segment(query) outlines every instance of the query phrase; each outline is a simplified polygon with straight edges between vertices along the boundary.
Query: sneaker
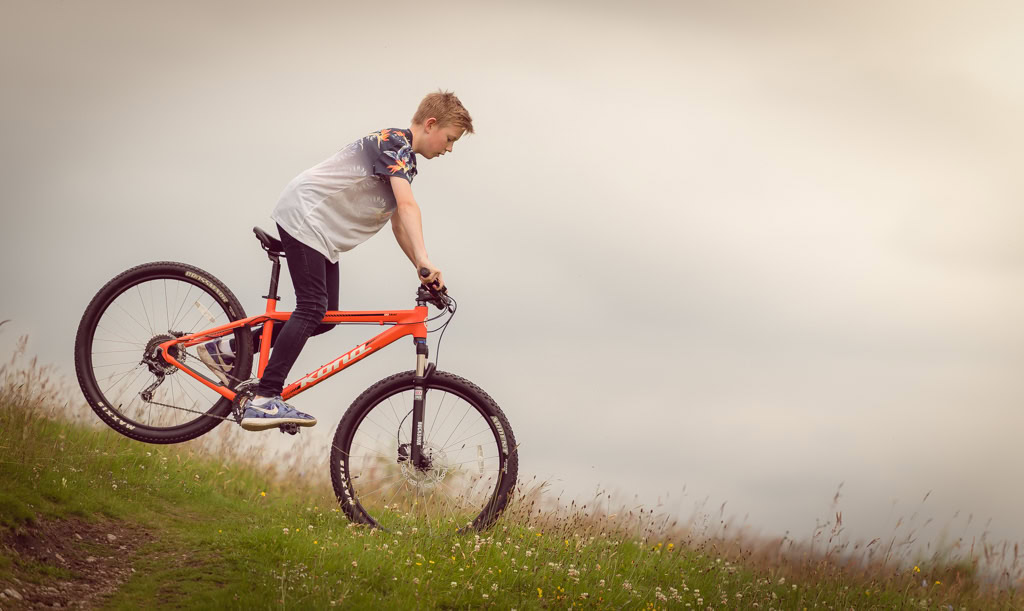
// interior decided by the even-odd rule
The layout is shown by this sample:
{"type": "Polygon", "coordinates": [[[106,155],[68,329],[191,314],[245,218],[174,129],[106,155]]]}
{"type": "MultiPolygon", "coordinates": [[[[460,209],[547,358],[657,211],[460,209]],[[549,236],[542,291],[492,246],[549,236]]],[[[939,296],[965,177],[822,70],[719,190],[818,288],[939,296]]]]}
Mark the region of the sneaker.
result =
{"type": "Polygon", "coordinates": [[[275,396],[258,405],[251,399],[245,403],[241,424],[242,428],[252,431],[258,431],[276,427],[286,423],[293,423],[299,426],[314,426],[317,422],[314,417],[299,411],[283,401],[280,396],[275,396]]]}
{"type": "Polygon", "coordinates": [[[230,386],[230,379],[228,373],[232,370],[234,361],[234,355],[228,352],[222,351],[220,347],[220,340],[214,340],[200,345],[196,350],[200,359],[221,381],[226,386],[230,386]]]}

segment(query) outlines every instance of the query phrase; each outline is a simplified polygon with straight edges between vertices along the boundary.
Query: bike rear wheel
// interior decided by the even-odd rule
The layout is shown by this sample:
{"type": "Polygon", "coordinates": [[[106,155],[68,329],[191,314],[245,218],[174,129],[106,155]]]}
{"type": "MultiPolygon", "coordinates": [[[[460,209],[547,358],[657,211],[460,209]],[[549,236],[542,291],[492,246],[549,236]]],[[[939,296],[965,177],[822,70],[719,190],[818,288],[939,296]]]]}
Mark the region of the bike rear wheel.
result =
{"type": "MultiPolygon", "coordinates": [[[[93,409],[106,424],[130,438],[151,443],[175,443],[192,439],[209,431],[231,413],[231,402],[177,368],[154,356],[158,345],[175,337],[222,325],[245,317],[244,310],[232,292],[211,274],[190,265],[171,262],[158,262],[138,266],[119,275],[106,284],[90,302],[81,320],[76,338],[75,359],[77,376],[84,395],[93,409]]],[[[233,367],[227,373],[231,388],[250,376],[252,359],[252,341],[249,328],[243,327],[226,336],[234,339],[236,347],[233,367]]],[[[218,383],[199,359],[197,346],[178,350],[172,355],[180,362],[218,383]]]]}
{"type": "Polygon", "coordinates": [[[415,373],[410,370],[381,380],[362,393],[346,412],[335,434],[331,455],[331,473],[334,490],[343,510],[352,521],[388,530],[458,531],[467,528],[487,529],[505,508],[517,479],[518,457],[514,436],[505,415],[486,392],[460,376],[438,371],[428,380],[424,399],[423,450],[430,464],[425,470],[413,467],[409,459],[415,373]]]}

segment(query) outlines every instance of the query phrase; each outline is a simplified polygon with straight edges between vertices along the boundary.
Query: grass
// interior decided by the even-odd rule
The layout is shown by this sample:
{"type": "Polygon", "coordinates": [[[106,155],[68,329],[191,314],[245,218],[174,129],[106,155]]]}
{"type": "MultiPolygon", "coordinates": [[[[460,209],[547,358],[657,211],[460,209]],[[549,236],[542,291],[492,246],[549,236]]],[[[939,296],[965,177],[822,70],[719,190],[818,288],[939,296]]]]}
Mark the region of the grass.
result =
{"type": "MultiPolygon", "coordinates": [[[[607,497],[582,505],[551,499],[543,483],[521,482],[514,502],[496,526],[483,533],[455,534],[413,528],[405,532],[385,532],[348,523],[324,477],[289,483],[255,457],[231,451],[231,431],[223,426],[201,439],[174,446],[146,445],[117,435],[76,404],[74,411],[54,371],[32,361],[22,366],[15,359],[0,368],[0,538],[9,544],[0,552],[0,589],[86,579],[82,567],[17,553],[12,542],[66,524],[90,525],[130,544],[122,551],[102,539],[65,542],[68,552],[123,567],[123,575],[97,603],[109,608],[172,607],[209,608],[505,608],[858,608],[1019,608],[1019,573],[1001,579],[985,577],[985,554],[965,559],[945,552],[916,562],[900,562],[881,543],[858,548],[842,541],[841,514],[812,541],[749,541],[737,536],[708,535],[695,520],[684,522],[643,510],[613,510],[607,497]]],[[[294,460],[326,462],[326,458],[298,456],[294,460]]]]}

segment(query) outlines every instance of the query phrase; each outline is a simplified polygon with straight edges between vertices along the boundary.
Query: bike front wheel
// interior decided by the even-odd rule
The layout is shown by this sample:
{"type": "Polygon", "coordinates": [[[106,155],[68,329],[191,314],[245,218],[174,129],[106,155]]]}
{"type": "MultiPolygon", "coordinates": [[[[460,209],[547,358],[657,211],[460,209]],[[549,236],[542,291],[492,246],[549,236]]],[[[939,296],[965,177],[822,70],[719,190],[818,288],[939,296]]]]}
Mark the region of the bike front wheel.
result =
{"type": "Polygon", "coordinates": [[[505,507],[516,482],[518,466],[516,443],[510,425],[495,401],[478,386],[456,375],[436,371],[426,383],[424,400],[423,451],[429,466],[417,468],[410,463],[412,418],[415,373],[411,371],[387,377],[363,392],[346,412],[335,434],[331,454],[331,481],[342,508],[352,521],[392,531],[455,531],[467,528],[483,529],[490,526],[505,507]]]}

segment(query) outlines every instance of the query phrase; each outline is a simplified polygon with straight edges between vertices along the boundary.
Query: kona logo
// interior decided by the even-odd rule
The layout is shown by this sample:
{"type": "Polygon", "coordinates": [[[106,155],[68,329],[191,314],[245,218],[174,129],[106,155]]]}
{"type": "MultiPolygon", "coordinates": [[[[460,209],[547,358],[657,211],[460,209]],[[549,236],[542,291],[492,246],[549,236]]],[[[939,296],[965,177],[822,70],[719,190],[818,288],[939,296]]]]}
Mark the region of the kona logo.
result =
{"type": "Polygon", "coordinates": [[[224,293],[208,279],[191,271],[185,271],[185,276],[195,279],[208,287],[216,293],[223,301],[227,302],[228,300],[224,293]]]}
{"type": "Polygon", "coordinates": [[[348,353],[340,357],[331,363],[308,375],[299,382],[299,388],[302,389],[314,383],[338,370],[360,355],[368,353],[371,349],[366,343],[355,348],[348,353]]]}

